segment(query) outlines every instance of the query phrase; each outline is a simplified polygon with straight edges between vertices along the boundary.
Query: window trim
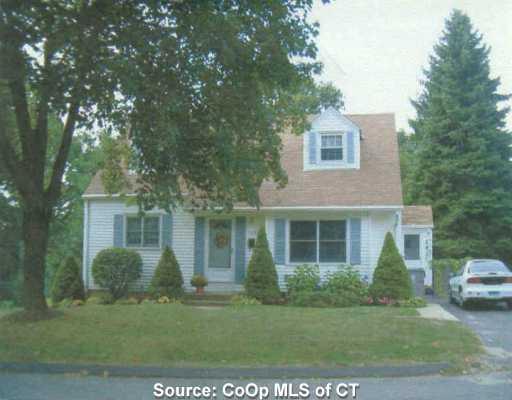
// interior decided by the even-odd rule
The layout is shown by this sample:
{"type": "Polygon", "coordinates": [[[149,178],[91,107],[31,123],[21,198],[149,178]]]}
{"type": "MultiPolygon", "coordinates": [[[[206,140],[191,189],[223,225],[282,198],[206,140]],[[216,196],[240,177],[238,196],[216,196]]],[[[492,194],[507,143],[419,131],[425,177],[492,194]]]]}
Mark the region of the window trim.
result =
{"type": "Polygon", "coordinates": [[[341,164],[346,163],[346,159],[345,150],[346,152],[345,139],[346,135],[345,132],[338,131],[334,132],[318,132],[319,143],[318,150],[318,160],[320,164],[341,164]],[[341,160],[322,160],[322,149],[339,149],[340,147],[336,146],[332,146],[324,147],[322,145],[322,138],[325,136],[341,136],[341,155],[341,160]]]}
{"type": "MultiPolygon", "coordinates": [[[[321,132],[316,132],[318,145],[316,150],[317,154],[316,155],[318,165],[343,165],[347,164],[348,165],[347,161],[347,157],[346,132],[342,131],[319,131],[321,132]],[[342,144],[341,143],[342,156],[342,160],[322,160],[322,136],[341,136],[342,144]]],[[[326,147],[329,148],[339,148],[337,147],[326,147]]]]}
{"type": "Polygon", "coordinates": [[[323,218],[320,219],[316,218],[309,218],[297,218],[287,219],[286,224],[285,236],[286,256],[286,264],[296,266],[306,264],[313,264],[321,266],[329,266],[343,264],[348,264],[350,259],[350,237],[349,218],[331,218],[327,219],[323,218]],[[345,261],[337,262],[320,262],[320,221],[330,222],[334,221],[345,223],[345,261]],[[316,261],[291,261],[291,248],[290,244],[291,236],[291,223],[296,221],[315,222],[316,224],[316,261]]]}
{"type": "Polygon", "coordinates": [[[404,260],[407,261],[421,261],[422,259],[421,244],[422,246],[422,237],[421,233],[404,233],[404,260]],[[417,236],[418,240],[418,258],[408,258],[406,252],[406,236],[417,236]]]}
{"type": "Polygon", "coordinates": [[[124,247],[137,250],[143,250],[160,249],[162,246],[162,214],[153,214],[147,213],[143,216],[139,216],[138,214],[124,214],[124,247]],[[143,220],[148,217],[151,218],[158,218],[158,245],[144,246],[144,224],[143,220]],[[139,245],[129,245],[127,240],[128,228],[128,218],[141,218],[141,241],[139,245]]]}

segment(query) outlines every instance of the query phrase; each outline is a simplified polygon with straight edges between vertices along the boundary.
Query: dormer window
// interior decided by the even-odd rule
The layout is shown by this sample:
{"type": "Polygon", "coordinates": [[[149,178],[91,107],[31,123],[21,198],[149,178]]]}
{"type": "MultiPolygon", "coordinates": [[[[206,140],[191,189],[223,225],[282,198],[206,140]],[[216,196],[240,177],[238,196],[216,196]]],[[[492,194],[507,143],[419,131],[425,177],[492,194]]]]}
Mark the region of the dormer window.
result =
{"type": "Polygon", "coordinates": [[[325,161],[329,162],[336,161],[343,161],[343,138],[342,134],[321,134],[321,142],[320,155],[321,161],[325,161]]]}
{"type": "Polygon", "coordinates": [[[360,128],[349,119],[333,108],[329,108],[320,114],[312,121],[310,130],[303,135],[303,159],[304,171],[319,170],[354,169],[360,169],[360,128]]]}

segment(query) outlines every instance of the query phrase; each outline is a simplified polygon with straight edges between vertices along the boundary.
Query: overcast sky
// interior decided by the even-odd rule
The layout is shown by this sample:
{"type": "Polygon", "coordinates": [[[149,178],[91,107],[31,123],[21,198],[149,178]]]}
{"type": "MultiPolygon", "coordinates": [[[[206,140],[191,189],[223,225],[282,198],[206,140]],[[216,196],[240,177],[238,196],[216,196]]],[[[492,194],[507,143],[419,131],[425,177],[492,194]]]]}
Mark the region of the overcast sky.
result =
{"type": "MultiPolygon", "coordinates": [[[[491,75],[501,77],[500,93],[512,93],[512,0],[339,0],[324,6],[319,0],[313,9],[312,18],[320,23],[320,33],[317,39],[320,59],[324,64],[323,81],[331,81],[343,92],[345,99],[345,112],[351,113],[395,112],[397,127],[410,130],[407,120],[415,115],[409,99],[416,98],[420,91],[419,80],[422,76],[422,69],[428,65],[428,58],[444,27],[444,20],[453,8],[459,8],[470,17],[474,26],[483,34],[485,43],[491,46],[491,75]]],[[[508,128],[512,130],[512,113],[508,113],[508,128]]]]}

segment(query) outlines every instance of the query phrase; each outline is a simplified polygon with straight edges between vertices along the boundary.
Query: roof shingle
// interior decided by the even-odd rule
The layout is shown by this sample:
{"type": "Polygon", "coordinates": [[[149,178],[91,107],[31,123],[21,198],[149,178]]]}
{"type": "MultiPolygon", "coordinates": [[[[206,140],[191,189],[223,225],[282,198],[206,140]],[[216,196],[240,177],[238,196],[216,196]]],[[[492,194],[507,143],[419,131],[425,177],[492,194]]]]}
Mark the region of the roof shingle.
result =
{"type": "MultiPolygon", "coordinates": [[[[278,189],[275,183],[267,181],[263,183],[260,192],[261,206],[266,207],[289,207],[300,206],[313,207],[336,206],[402,206],[402,194],[397,136],[395,128],[394,114],[364,114],[359,115],[345,115],[361,129],[362,139],[360,149],[360,169],[344,169],[303,171],[303,136],[289,133],[282,134],[283,146],[281,162],[288,175],[288,184],[283,189],[278,189]]],[[[96,174],[84,195],[104,195],[105,191],[101,182],[100,174],[96,174]]]]}
{"type": "Polygon", "coordinates": [[[405,206],[402,213],[402,225],[422,225],[433,226],[433,216],[431,206],[427,205],[422,205],[418,206],[405,206]]]}

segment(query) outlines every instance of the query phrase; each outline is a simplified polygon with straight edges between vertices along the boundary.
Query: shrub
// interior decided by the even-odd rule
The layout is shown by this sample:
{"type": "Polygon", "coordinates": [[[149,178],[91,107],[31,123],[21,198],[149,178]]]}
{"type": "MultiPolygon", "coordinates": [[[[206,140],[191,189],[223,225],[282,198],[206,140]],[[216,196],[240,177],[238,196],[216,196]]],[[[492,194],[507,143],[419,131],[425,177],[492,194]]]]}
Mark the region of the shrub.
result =
{"type": "Polygon", "coordinates": [[[389,298],[393,300],[404,300],[412,297],[412,286],[410,276],[403,259],[399,253],[392,236],[388,231],[378,261],[377,266],[374,272],[373,281],[370,287],[370,295],[375,299],[389,298]]]}
{"type": "Polygon", "coordinates": [[[156,301],[157,304],[182,304],[182,303],[181,299],[170,298],[166,296],[160,296],[156,301]]]}
{"type": "Polygon", "coordinates": [[[11,309],[15,307],[15,302],[12,300],[3,300],[1,301],[0,302],[0,309],[11,309]]]}
{"type": "Polygon", "coordinates": [[[417,297],[406,300],[402,300],[397,302],[398,307],[415,308],[421,308],[426,307],[427,303],[425,299],[421,297],[417,297]]]}
{"type": "Polygon", "coordinates": [[[366,283],[362,281],[358,272],[350,267],[327,275],[326,282],[321,289],[324,290],[333,296],[333,303],[338,307],[345,307],[361,305],[365,302],[368,296],[368,289],[366,283]]]}
{"type": "Polygon", "coordinates": [[[319,267],[316,265],[311,265],[305,264],[296,267],[294,273],[287,277],[286,281],[288,294],[291,295],[295,292],[303,292],[307,291],[309,292],[314,291],[318,289],[320,284],[320,280],[319,267]]]}
{"type": "Polygon", "coordinates": [[[85,295],[84,286],[81,275],[79,266],[73,257],[68,257],[60,265],[53,279],[51,290],[51,299],[53,304],[56,304],[67,298],[78,300],[85,300],[85,295]]]}
{"type": "Polygon", "coordinates": [[[123,248],[110,248],[102,250],[98,253],[93,262],[92,268],[92,272],[95,283],[108,291],[112,297],[113,301],[126,296],[130,285],[140,277],[142,268],[142,261],[140,255],[135,251],[123,248]]]}
{"type": "Polygon", "coordinates": [[[336,305],[335,295],[326,291],[317,290],[315,291],[301,291],[293,292],[293,294],[290,298],[290,304],[294,306],[303,307],[335,307],[336,305]]]}
{"type": "Polygon", "coordinates": [[[62,299],[60,302],[56,303],[53,303],[53,306],[56,307],[68,307],[72,306],[73,300],[69,298],[64,298],[66,299],[62,299]]]}
{"type": "Polygon", "coordinates": [[[75,307],[79,307],[85,305],[85,302],[83,300],[79,299],[76,299],[72,301],[71,306],[75,307]]]}
{"type": "Polygon", "coordinates": [[[114,303],[117,305],[135,305],[139,304],[139,300],[134,297],[129,297],[131,298],[123,298],[119,299],[114,303]]]}
{"type": "Polygon", "coordinates": [[[103,304],[102,300],[103,300],[101,296],[90,296],[86,301],[86,305],[98,305],[103,304]]]}
{"type": "Polygon", "coordinates": [[[231,298],[230,303],[233,306],[257,305],[261,305],[260,301],[254,298],[249,297],[244,295],[236,295],[231,298]]]}
{"type": "Polygon", "coordinates": [[[449,274],[458,272],[470,258],[455,259],[451,258],[441,259],[433,260],[432,264],[433,278],[433,289],[436,295],[442,297],[447,297],[447,288],[448,284],[449,274]]]}
{"type": "Polygon", "coordinates": [[[256,242],[248,267],[246,280],[244,284],[246,292],[249,297],[255,298],[264,304],[269,304],[276,303],[281,298],[278,283],[278,278],[277,273],[273,259],[269,249],[266,234],[263,227],[259,230],[256,242]]]}
{"type": "Polygon", "coordinates": [[[156,269],[150,285],[149,292],[153,298],[158,298],[164,296],[171,298],[179,298],[184,294],[183,285],[183,278],[179,264],[173,252],[169,247],[165,247],[156,269]]]}
{"type": "Polygon", "coordinates": [[[208,281],[206,277],[202,275],[195,275],[191,278],[190,282],[191,286],[196,287],[204,287],[208,285],[208,281]]]}

